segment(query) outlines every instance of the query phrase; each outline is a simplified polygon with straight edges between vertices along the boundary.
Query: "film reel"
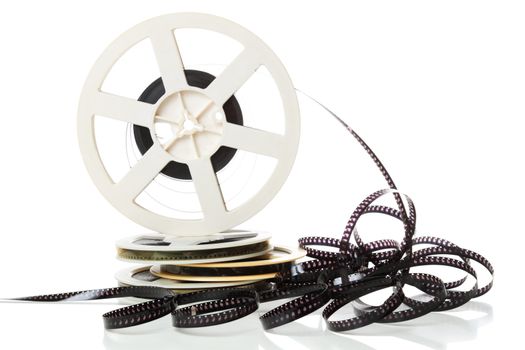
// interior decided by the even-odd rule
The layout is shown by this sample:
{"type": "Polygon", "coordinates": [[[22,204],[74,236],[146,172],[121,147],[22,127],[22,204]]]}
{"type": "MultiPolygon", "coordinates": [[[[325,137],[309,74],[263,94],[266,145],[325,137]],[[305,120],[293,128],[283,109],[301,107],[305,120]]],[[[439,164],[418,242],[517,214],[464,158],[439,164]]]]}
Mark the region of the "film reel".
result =
{"type": "Polygon", "coordinates": [[[126,238],[117,242],[118,258],[125,261],[155,263],[162,262],[166,264],[192,264],[242,260],[264,255],[272,250],[269,240],[271,236],[267,233],[260,233],[249,231],[242,231],[238,230],[209,236],[188,237],[170,236],[155,234],[126,238]]]}
{"type": "Polygon", "coordinates": [[[302,249],[297,249],[281,246],[275,246],[272,251],[267,254],[255,258],[238,261],[203,264],[173,265],[156,265],[151,267],[151,273],[156,276],[168,279],[183,281],[202,281],[207,282],[259,280],[270,279],[275,277],[280,272],[292,269],[292,263],[306,255],[306,251],[302,249]]]}
{"type": "Polygon", "coordinates": [[[151,266],[150,273],[160,278],[179,281],[206,282],[225,282],[246,281],[250,281],[255,280],[257,281],[268,280],[273,278],[277,276],[277,272],[272,272],[255,274],[251,275],[239,275],[217,276],[195,276],[175,274],[170,273],[166,272],[159,266],[151,266]]]}
{"type": "Polygon", "coordinates": [[[188,292],[206,289],[233,287],[255,283],[256,281],[219,282],[194,282],[178,281],[171,279],[166,279],[158,277],[150,273],[151,266],[144,266],[140,267],[132,267],[124,269],[116,273],[115,277],[121,286],[134,286],[157,287],[166,288],[175,291],[184,291],[188,292]]]}
{"type": "Polygon", "coordinates": [[[105,50],[92,69],[84,86],[79,105],[78,124],[79,143],[85,164],[96,186],[109,202],[125,215],[137,223],[161,233],[175,235],[209,235],[232,228],[260,211],[276,194],[286,179],[292,166],[298,146],[300,121],[295,91],[285,69],[277,57],[259,38],[235,23],[210,15],[186,13],[162,16],[139,24],[122,35],[105,50]],[[204,89],[189,83],[173,30],[188,28],[199,28],[220,33],[232,38],[242,44],[243,50],[218,77],[213,79],[204,89]],[[151,41],[160,72],[165,93],[153,104],[103,92],[101,86],[114,64],[128,49],[144,39],[151,41]],[[235,121],[225,109],[225,105],[252,74],[261,66],[265,67],[272,76],[280,96],[284,114],[284,134],[280,134],[240,125],[239,117],[235,121]],[[96,115],[126,122],[149,130],[152,143],[140,159],[119,182],[114,182],[108,173],[97,149],[93,120],[96,115]],[[219,185],[215,171],[231,157],[232,153],[217,153],[221,146],[265,155],[276,159],[277,163],[270,177],[257,194],[235,209],[228,210],[219,185]],[[136,198],[157,175],[164,171],[180,178],[189,177],[179,169],[171,171],[167,167],[173,162],[186,165],[196,190],[203,213],[203,219],[183,220],[159,214],[146,209],[135,202],[136,198]],[[174,135],[170,140],[159,140],[155,131],[159,123],[169,123],[174,135]],[[215,165],[211,162],[214,156],[223,159],[215,165]]]}

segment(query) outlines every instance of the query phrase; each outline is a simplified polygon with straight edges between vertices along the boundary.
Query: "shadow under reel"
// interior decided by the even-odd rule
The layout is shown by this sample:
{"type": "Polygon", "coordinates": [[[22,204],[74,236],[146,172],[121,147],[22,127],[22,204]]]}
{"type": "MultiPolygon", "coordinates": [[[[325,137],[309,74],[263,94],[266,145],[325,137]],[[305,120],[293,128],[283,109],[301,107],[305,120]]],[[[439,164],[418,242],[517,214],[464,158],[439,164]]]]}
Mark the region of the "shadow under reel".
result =
{"type": "MultiPolygon", "coordinates": [[[[335,114],[313,99],[326,113],[331,115],[366,152],[386,181],[387,188],[371,193],[353,210],[339,239],[313,236],[301,238],[295,248],[274,243],[269,233],[234,228],[263,209],[275,196],[287,178],[294,162],[299,142],[300,122],[296,91],[282,63],[266,44],[246,29],[225,19],[203,14],[183,13],[157,17],[135,26],[116,39],[102,54],[88,75],[79,103],[78,133],[81,152],[89,174],[102,195],[126,217],[155,232],[117,241],[117,255],[120,260],[143,264],[116,273],[119,287],[19,298],[25,301],[71,301],[129,297],[149,299],[103,314],[106,329],[131,327],[171,314],[174,327],[203,327],[234,321],[257,310],[259,303],[287,299],[284,303],[260,316],[261,325],[267,330],[289,323],[322,308],[327,328],[333,331],[348,331],[376,322],[402,322],[436,311],[450,310],[486,293],[492,286],[493,267],[487,259],[477,253],[437,237],[416,237],[416,209],[411,199],[399,191],[382,163],[360,136],[335,114]],[[145,40],[149,41],[160,75],[141,86],[141,95],[133,98],[105,91],[104,83],[117,62],[132,48],[145,40]],[[181,49],[179,31],[186,28],[218,33],[242,47],[219,73],[196,69],[181,49]],[[233,166],[243,151],[272,159],[274,163],[261,185],[242,203],[233,206],[221,176],[233,166]],[[281,113],[282,132],[258,127],[253,108],[240,96],[243,86],[263,67],[267,69],[281,113]],[[143,204],[139,200],[144,192],[155,200],[148,187],[160,180],[194,190],[199,217],[179,217],[143,204]],[[386,216],[400,223],[403,228],[403,240],[386,239],[366,241],[356,228],[361,219],[372,214],[386,216]],[[131,127],[137,158],[129,162],[128,153],[109,158],[104,154],[101,139],[108,141],[113,152],[117,149],[123,133],[110,130],[98,136],[97,121],[99,117],[131,127]],[[458,270],[460,277],[447,280],[421,269],[438,266],[458,270]],[[376,305],[368,305],[363,299],[383,289],[388,295],[376,305]],[[125,164],[120,177],[113,176],[110,168],[118,163],[125,164]],[[488,271],[489,279],[480,283],[479,266],[488,271]],[[341,317],[341,308],[352,305],[352,314],[341,317]],[[418,290],[419,295],[409,295],[407,285],[418,290]],[[394,198],[393,206],[383,204],[383,198],[394,198]]],[[[258,93],[251,97],[258,101],[271,95],[258,93]]],[[[168,198],[177,193],[168,191],[168,198]]]]}

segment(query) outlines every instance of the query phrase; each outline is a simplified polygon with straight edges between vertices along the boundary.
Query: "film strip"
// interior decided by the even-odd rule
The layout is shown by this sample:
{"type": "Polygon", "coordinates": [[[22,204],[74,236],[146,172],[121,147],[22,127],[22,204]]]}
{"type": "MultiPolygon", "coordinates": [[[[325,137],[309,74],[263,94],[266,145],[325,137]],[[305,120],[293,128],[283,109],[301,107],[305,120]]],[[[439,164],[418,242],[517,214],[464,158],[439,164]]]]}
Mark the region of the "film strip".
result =
{"type": "MultiPolygon", "coordinates": [[[[306,237],[299,240],[299,244],[311,260],[299,263],[282,263],[275,272],[275,276],[265,281],[243,287],[211,289],[181,294],[166,288],[142,286],[123,287],[18,298],[14,300],[48,302],[88,300],[127,297],[137,297],[151,300],[103,314],[104,325],[107,329],[131,327],[171,314],[174,326],[182,328],[211,326],[239,319],[257,310],[259,303],[284,299],[290,300],[259,317],[264,329],[271,329],[294,321],[323,307],[322,315],[331,331],[346,331],[362,327],[375,322],[400,322],[420,317],[430,312],[449,310],[487,293],[492,288],[494,271],[490,262],[478,253],[458,246],[444,239],[433,237],[414,237],[416,222],[416,212],[414,204],[410,198],[398,191],[392,178],[376,155],[357,133],[335,114],[317,101],[312,99],[339,121],[367,152],[385,178],[389,188],[372,193],[359,204],[352,214],[340,239],[324,237],[306,237]],[[371,213],[385,215],[395,218],[403,224],[405,238],[400,242],[389,239],[365,243],[355,228],[359,219],[371,213]],[[466,276],[454,281],[444,281],[437,276],[427,273],[411,272],[411,268],[431,265],[453,268],[462,272],[466,276]],[[391,289],[391,294],[378,306],[368,305],[360,299],[365,296],[384,289],[391,289]],[[491,276],[491,280],[482,286],[478,286],[478,273],[472,262],[486,269],[491,276]],[[346,319],[333,320],[335,316],[342,307],[352,304],[355,315],[346,319]],[[424,298],[407,297],[404,292],[404,286],[413,286],[424,294],[424,298]],[[379,199],[387,196],[394,196],[397,208],[376,204],[379,199]],[[475,281],[464,290],[458,290],[470,280],[475,281]],[[324,246],[333,250],[325,250],[318,248],[324,246]]],[[[192,266],[164,267],[170,272],[195,274],[192,266]]],[[[222,274],[216,267],[204,272],[222,274]]],[[[233,272],[227,264],[222,266],[228,274],[233,272]]]]}

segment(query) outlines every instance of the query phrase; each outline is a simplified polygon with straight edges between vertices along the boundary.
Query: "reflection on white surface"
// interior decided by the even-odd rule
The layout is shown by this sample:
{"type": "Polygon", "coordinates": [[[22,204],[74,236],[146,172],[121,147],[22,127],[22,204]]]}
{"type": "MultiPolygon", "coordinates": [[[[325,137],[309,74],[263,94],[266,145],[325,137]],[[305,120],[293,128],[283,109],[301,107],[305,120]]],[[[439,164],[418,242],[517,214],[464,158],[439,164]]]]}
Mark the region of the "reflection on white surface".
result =
{"type": "Polygon", "coordinates": [[[106,349],[115,350],[124,349],[128,350],[150,348],[157,350],[170,349],[193,349],[203,345],[211,345],[213,350],[252,349],[277,350],[292,349],[317,349],[322,348],[326,350],[339,349],[366,350],[375,349],[380,341],[399,342],[414,346],[435,349],[446,349],[448,344],[476,339],[479,328],[491,322],[493,318],[492,305],[480,302],[471,302],[455,310],[441,313],[436,312],[415,320],[396,324],[374,324],[361,329],[340,333],[327,331],[319,312],[315,313],[295,322],[267,332],[263,330],[259,322],[257,313],[227,324],[205,328],[185,329],[176,329],[172,327],[170,318],[166,317],[151,323],[127,329],[119,330],[105,331],[103,341],[106,349]]]}

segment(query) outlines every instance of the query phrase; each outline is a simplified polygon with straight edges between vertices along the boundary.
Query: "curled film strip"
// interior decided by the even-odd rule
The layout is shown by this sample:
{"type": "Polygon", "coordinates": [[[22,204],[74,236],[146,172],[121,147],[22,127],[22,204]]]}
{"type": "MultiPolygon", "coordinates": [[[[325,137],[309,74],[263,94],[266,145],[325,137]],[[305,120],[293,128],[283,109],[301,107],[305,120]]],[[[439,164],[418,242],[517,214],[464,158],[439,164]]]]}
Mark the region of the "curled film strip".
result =
{"type": "Polygon", "coordinates": [[[390,188],[377,191],[365,198],[353,212],[340,239],[324,237],[304,237],[299,240],[300,247],[304,248],[311,260],[283,266],[276,276],[261,283],[240,288],[218,288],[181,294],[162,287],[132,286],[17,298],[13,300],[48,302],[88,300],[128,297],[151,299],[145,302],[114,310],[103,315],[104,325],[107,329],[131,327],[171,314],[174,327],[185,328],[210,326],[237,320],[257,310],[258,304],[283,299],[292,299],[262,315],[259,319],[266,330],[289,323],[324,307],[322,315],[331,331],[347,331],[378,322],[392,323],[410,320],[434,311],[450,310],[486,293],[492,288],[493,280],[482,286],[478,286],[478,272],[471,263],[476,262],[493,276],[494,270],[490,262],[479,254],[437,237],[414,237],[416,222],[416,209],[409,197],[399,192],[388,172],[374,153],[357,133],[327,108],[320,105],[342,124],[366,151],[382,173],[390,188]],[[365,243],[355,228],[360,218],[371,213],[377,213],[395,218],[403,223],[405,235],[401,242],[388,239],[365,243]],[[437,276],[428,273],[410,272],[411,268],[421,266],[443,266],[458,269],[467,276],[455,281],[445,282],[437,276]],[[391,293],[381,305],[375,306],[368,305],[361,300],[366,295],[389,288],[391,293]],[[356,315],[347,319],[333,320],[334,315],[347,304],[352,304],[356,315]],[[416,298],[405,296],[404,289],[406,285],[418,288],[427,298],[416,298]],[[380,198],[390,195],[395,197],[397,208],[373,204],[380,198]],[[475,282],[467,291],[456,290],[467,281],[468,277],[474,278],[475,282]],[[317,247],[336,247],[337,251],[322,250],[317,247]],[[425,248],[415,248],[424,244],[425,248]]]}
{"type": "MultiPolygon", "coordinates": [[[[236,24],[216,17],[198,14],[174,14],[147,21],[124,33],[100,57],[86,81],[79,106],[79,138],[82,153],[89,172],[98,188],[113,205],[132,220],[163,234],[184,233],[189,236],[200,237],[230,229],[255,214],[271,200],[287,177],[295,157],[299,138],[299,113],[295,91],[281,62],[259,38],[236,24]],[[185,69],[172,31],[183,27],[196,27],[225,34],[243,44],[244,49],[217,78],[185,69]],[[266,185],[249,201],[232,211],[226,209],[215,171],[232,159],[236,148],[274,157],[278,162],[266,185]],[[266,67],[278,88],[284,111],[284,131],[282,135],[247,127],[233,94],[260,65],[266,67]],[[101,86],[113,64],[127,49],[146,38],[151,40],[162,78],[149,86],[138,101],[103,92],[101,86]],[[204,214],[202,220],[184,220],[166,217],[147,210],[136,203],[134,198],[160,173],[182,180],[192,179],[204,214]],[[114,182],[108,175],[98,152],[93,126],[96,115],[132,124],[137,145],[142,156],[120,181],[114,182]],[[169,123],[177,135],[171,140],[160,140],[154,132],[158,121],[169,123]],[[185,143],[192,139],[192,152],[188,152],[185,143]],[[192,125],[183,128],[181,116],[192,125]]],[[[400,322],[422,316],[430,312],[452,309],[488,292],[492,286],[492,279],[484,285],[478,285],[478,266],[484,267],[492,277],[494,270],[489,261],[477,253],[436,237],[414,237],[416,226],[416,209],[411,199],[399,191],[383,164],[358,134],[326,107],[312,99],[334,117],[358,142],[377,166],[389,187],[368,195],[353,211],[339,239],[313,236],[300,238],[299,245],[310,259],[299,263],[295,259],[278,264],[245,266],[241,271],[223,261],[236,259],[240,256],[253,257],[266,253],[271,249],[267,239],[224,246],[203,245],[198,249],[160,249],[160,241],[124,242],[119,253],[122,259],[166,264],[162,269],[171,274],[196,276],[200,273],[219,277],[269,272],[270,277],[256,283],[235,287],[204,288],[194,292],[182,292],[155,284],[131,286],[112,288],[18,298],[13,300],[49,302],[134,297],[150,300],[103,314],[104,326],[109,329],[135,326],[171,314],[174,328],[203,327],[234,321],[256,311],[259,303],[288,299],[285,303],[261,315],[260,320],[265,329],[271,329],[291,322],[322,308],[322,316],[331,331],[344,331],[359,328],[375,322],[400,322]],[[387,216],[402,223],[404,235],[402,241],[387,239],[365,242],[356,228],[361,219],[372,214],[387,216]],[[440,266],[459,270],[463,277],[446,282],[434,274],[419,271],[421,267],[440,266]],[[378,305],[369,305],[364,299],[378,291],[387,291],[387,297],[378,305]],[[341,308],[352,305],[354,316],[341,320],[341,308]],[[219,266],[195,267],[188,264],[211,263],[216,258],[219,266]],[[396,201],[393,207],[382,204],[381,200],[390,197],[396,201]],[[410,296],[407,286],[418,290],[424,295],[410,296]]]]}

